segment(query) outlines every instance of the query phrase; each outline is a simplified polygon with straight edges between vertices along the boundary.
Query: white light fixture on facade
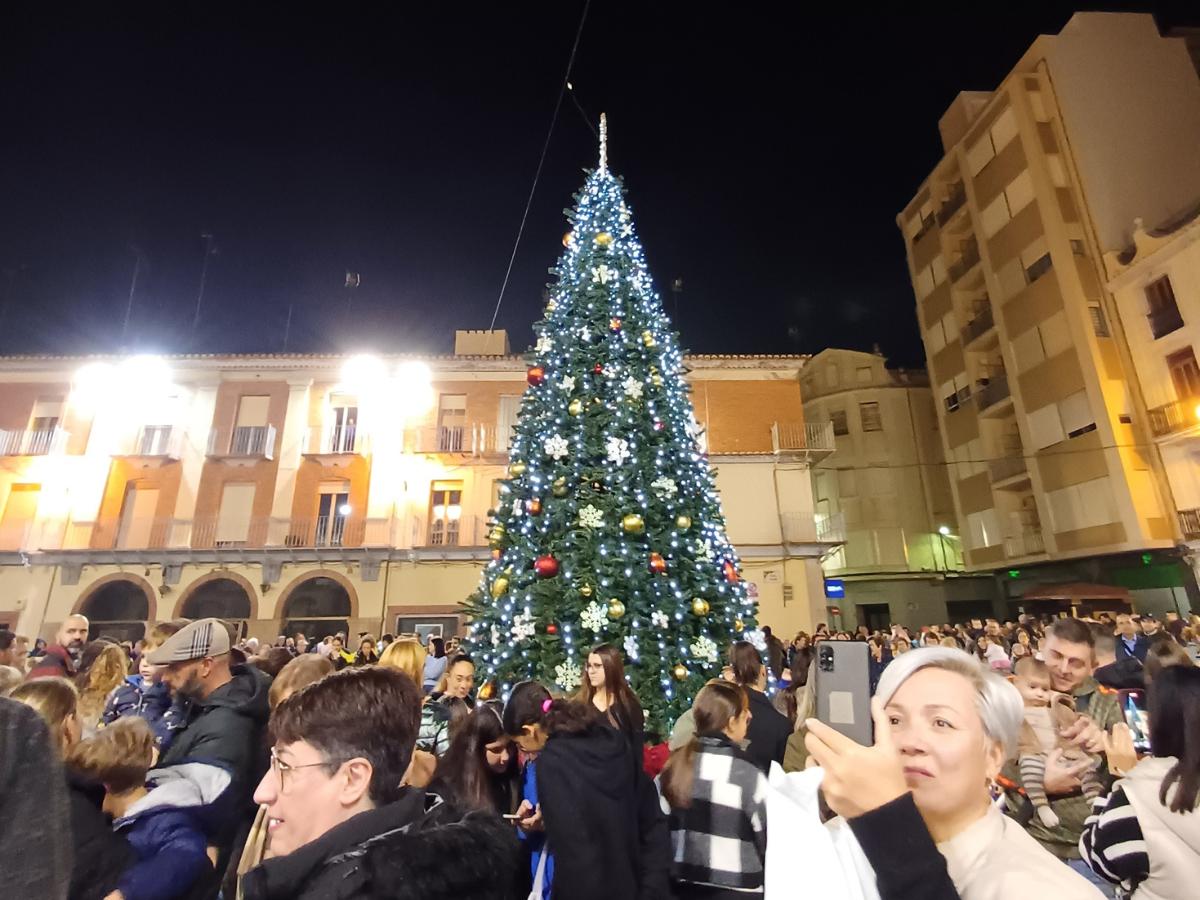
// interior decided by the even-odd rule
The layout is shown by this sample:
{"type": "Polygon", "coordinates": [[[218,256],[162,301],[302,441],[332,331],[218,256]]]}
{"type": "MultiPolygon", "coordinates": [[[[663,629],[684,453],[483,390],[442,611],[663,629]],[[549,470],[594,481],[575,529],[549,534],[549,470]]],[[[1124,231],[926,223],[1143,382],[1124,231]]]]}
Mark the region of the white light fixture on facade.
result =
{"type": "Polygon", "coordinates": [[[347,503],[339,506],[338,510],[338,514],[343,517],[348,517],[352,512],[352,506],[347,503]]]}
{"type": "Polygon", "coordinates": [[[948,536],[951,532],[949,527],[945,525],[941,525],[938,529],[938,533],[943,536],[948,536]]]}

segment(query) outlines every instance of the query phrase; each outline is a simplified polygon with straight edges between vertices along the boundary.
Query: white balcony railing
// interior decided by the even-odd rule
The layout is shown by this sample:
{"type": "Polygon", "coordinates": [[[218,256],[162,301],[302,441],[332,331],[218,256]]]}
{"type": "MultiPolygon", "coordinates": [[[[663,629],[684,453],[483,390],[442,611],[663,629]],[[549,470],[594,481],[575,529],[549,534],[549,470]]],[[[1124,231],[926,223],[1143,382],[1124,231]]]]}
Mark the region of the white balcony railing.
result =
{"type": "Polygon", "coordinates": [[[785,513],[780,516],[783,538],[786,543],[840,543],[845,541],[845,532],[844,519],[841,513],[830,515],[795,513],[785,513]]]}
{"type": "Polygon", "coordinates": [[[208,455],[218,457],[224,456],[233,457],[260,457],[273,460],[277,435],[274,425],[265,426],[237,426],[230,432],[220,429],[214,429],[210,434],[208,446],[208,455]]]}
{"type": "Polygon", "coordinates": [[[129,455],[141,457],[164,457],[174,459],[180,458],[183,444],[183,428],[168,425],[147,425],[140,429],[133,444],[129,455]]]}
{"type": "Polygon", "coordinates": [[[56,427],[55,428],[34,430],[0,430],[0,456],[44,456],[63,452],[68,435],[64,429],[56,427]]]}
{"type": "Polygon", "coordinates": [[[1005,553],[1008,558],[1019,558],[1037,555],[1045,553],[1045,545],[1043,536],[1040,531],[1029,531],[1005,538],[1005,553]]]}
{"type": "Polygon", "coordinates": [[[827,455],[836,449],[832,422],[792,424],[775,422],[771,427],[772,451],[777,454],[800,452],[827,455]]]}
{"type": "Polygon", "coordinates": [[[511,437],[511,427],[475,423],[470,424],[430,427],[411,431],[407,440],[408,450],[417,453],[450,453],[476,456],[507,453],[511,437]]]}
{"type": "Polygon", "coordinates": [[[439,520],[424,520],[413,517],[411,535],[413,548],[430,547],[462,547],[467,548],[482,547],[487,544],[487,518],[478,516],[460,516],[439,520]]]}
{"type": "Polygon", "coordinates": [[[368,451],[367,433],[355,424],[349,425],[329,425],[309,429],[306,433],[304,451],[305,455],[365,455],[368,451]]]}

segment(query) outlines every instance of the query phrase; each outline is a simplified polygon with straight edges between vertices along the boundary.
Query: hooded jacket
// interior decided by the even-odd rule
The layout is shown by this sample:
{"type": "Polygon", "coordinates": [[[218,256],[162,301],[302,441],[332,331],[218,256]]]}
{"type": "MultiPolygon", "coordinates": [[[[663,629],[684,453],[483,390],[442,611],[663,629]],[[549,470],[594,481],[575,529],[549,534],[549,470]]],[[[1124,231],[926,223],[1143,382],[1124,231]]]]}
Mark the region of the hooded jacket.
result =
{"type": "Polygon", "coordinates": [[[557,734],[550,738],[536,760],[537,794],[544,818],[547,844],[554,860],[553,895],[556,900],[598,900],[611,897],[642,898],[669,896],[667,883],[670,856],[669,835],[653,786],[630,753],[627,740],[620,732],[597,723],[581,734],[557,734]]]}
{"type": "Polygon", "coordinates": [[[58,677],[73,678],[76,673],[76,665],[68,650],[60,645],[55,644],[46,646],[44,655],[38,658],[36,663],[30,670],[27,676],[27,680],[46,677],[58,677]]]}
{"type": "Polygon", "coordinates": [[[357,815],[287,855],[268,860],[242,876],[241,887],[245,900],[369,900],[375,898],[394,900],[505,900],[516,870],[519,853],[511,827],[493,814],[475,811],[464,816],[437,796],[410,787],[393,803],[357,815]]]}
{"type": "Polygon", "coordinates": [[[210,813],[231,783],[229,772],[217,766],[200,763],[189,763],[153,771],[149,780],[150,791],[114,822],[114,830],[127,839],[138,860],[124,872],[117,886],[126,900],[168,900],[185,894],[204,872],[212,871],[207,853],[207,833],[216,829],[210,813]]]}
{"type": "Polygon", "coordinates": [[[174,703],[168,687],[162,682],[147,684],[139,673],[129,676],[109,694],[101,720],[105,726],[124,716],[137,716],[143,718],[151,728],[155,739],[155,744],[161,754],[166,752],[175,733],[183,724],[184,707],[182,703],[174,703]]]}

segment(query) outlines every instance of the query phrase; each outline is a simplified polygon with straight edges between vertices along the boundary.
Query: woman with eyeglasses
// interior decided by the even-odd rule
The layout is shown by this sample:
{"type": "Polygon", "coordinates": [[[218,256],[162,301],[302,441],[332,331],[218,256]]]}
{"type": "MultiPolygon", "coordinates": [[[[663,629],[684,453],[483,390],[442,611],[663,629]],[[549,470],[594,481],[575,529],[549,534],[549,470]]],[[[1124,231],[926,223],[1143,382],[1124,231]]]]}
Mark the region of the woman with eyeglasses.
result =
{"type": "Polygon", "coordinates": [[[640,754],[643,742],[644,728],[644,714],[639,702],[626,680],[621,654],[612,645],[602,644],[592,649],[587,658],[585,668],[585,679],[578,699],[598,712],[606,722],[626,736],[631,746],[640,754]]]}

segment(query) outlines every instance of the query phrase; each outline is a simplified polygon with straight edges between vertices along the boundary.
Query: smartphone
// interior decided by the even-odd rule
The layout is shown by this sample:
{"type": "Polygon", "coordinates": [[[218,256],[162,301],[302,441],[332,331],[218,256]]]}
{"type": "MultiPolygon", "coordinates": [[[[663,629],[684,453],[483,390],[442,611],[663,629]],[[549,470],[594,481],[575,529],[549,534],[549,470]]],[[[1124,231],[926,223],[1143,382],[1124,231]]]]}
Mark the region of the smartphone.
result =
{"type": "Polygon", "coordinates": [[[823,641],[818,645],[815,678],[817,717],[820,721],[859,743],[869,747],[873,742],[873,725],[870,704],[870,679],[868,646],[865,642],[823,641]]]}
{"type": "Polygon", "coordinates": [[[503,819],[513,821],[518,821],[524,818],[524,816],[517,814],[503,814],[502,817],[503,819]]]}
{"type": "Polygon", "coordinates": [[[1149,754],[1151,750],[1148,717],[1147,713],[1145,692],[1141,690],[1119,690],[1118,695],[1126,724],[1132,733],[1134,747],[1140,754],[1149,754]]]}

